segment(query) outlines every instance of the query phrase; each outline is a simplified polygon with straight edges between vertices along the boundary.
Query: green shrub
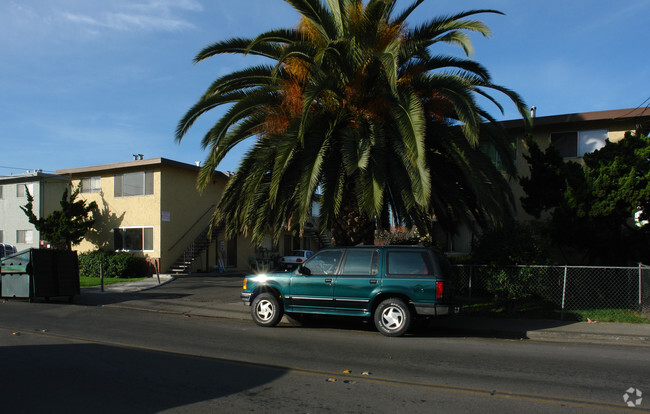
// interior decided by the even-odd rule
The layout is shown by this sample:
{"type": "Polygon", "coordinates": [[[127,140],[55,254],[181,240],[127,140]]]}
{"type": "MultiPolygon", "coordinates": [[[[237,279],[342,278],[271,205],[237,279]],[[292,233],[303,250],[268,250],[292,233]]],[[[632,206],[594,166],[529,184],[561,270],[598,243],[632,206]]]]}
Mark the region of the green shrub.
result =
{"type": "Polygon", "coordinates": [[[550,239],[542,225],[512,223],[501,228],[486,232],[480,236],[473,249],[472,258],[476,264],[488,265],[485,269],[489,274],[487,281],[487,289],[490,294],[494,295],[495,299],[505,305],[510,312],[514,312],[517,301],[529,298],[536,295],[535,288],[538,284],[534,272],[529,268],[507,267],[515,265],[551,264],[550,239]]]}
{"type": "Polygon", "coordinates": [[[100,277],[100,265],[104,277],[109,278],[115,277],[128,278],[147,276],[148,272],[148,267],[145,259],[141,257],[137,257],[130,253],[124,252],[109,252],[98,250],[95,251],[79,254],[79,264],[80,276],[87,277],[100,277]]]}

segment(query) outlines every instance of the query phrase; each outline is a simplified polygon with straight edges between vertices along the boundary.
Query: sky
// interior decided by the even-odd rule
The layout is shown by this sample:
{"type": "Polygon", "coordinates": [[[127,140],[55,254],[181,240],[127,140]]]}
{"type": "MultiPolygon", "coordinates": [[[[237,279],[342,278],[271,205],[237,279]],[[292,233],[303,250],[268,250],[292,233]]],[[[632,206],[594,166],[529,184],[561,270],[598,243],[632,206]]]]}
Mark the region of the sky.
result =
{"type": "MultiPolygon", "coordinates": [[[[179,145],[173,134],[180,119],[217,77],[260,62],[255,57],[217,56],[194,65],[193,56],[209,43],[234,37],[253,37],[268,29],[295,27],[298,13],[281,0],[4,0],[0,4],[0,177],[37,169],[45,172],[133,160],[133,154],[143,154],[145,159],[162,157],[191,164],[206,158],[199,141],[224,111],[215,109],[197,121],[179,145]]],[[[490,38],[472,35],[475,50],[471,58],[487,67],[495,83],[517,91],[529,106],[537,106],[537,116],[640,107],[650,105],[650,55],[647,43],[647,18],[650,14],[650,0],[556,0],[534,1],[508,0],[425,0],[408,21],[412,28],[432,18],[468,10],[490,8],[506,13],[478,15],[492,31],[490,38]]],[[[222,171],[235,171],[250,142],[235,148],[217,168],[222,171]]],[[[503,115],[495,106],[484,106],[497,120],[517,119],[517,111],[506,98],[496,95],[504,106],[503,115]]],[[[461,49],[440,49],[442,53],[462,56],[461,49]]],[[[411,5],[411,0],[398,0],[397,11],[411,5]]]]}

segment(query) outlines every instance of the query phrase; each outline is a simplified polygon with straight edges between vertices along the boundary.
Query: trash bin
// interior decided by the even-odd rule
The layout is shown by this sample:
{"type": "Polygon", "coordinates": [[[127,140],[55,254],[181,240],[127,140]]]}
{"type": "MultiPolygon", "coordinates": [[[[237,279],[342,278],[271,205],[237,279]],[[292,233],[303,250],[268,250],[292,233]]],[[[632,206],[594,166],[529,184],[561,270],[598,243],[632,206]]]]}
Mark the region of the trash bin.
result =
{"type": "Polygon", "coordinates": [[[1,285],[0,296],[5,297],[27,298],[44,297],[47,301],[50,297],[63,296],[68,296],[71,302],[75,294],[80,294],[78,260],[77,253],[73,251],[42,249],[35,249],[31,248],[14,254],[2,259],[2,265],[0,269],[1,285]]]}

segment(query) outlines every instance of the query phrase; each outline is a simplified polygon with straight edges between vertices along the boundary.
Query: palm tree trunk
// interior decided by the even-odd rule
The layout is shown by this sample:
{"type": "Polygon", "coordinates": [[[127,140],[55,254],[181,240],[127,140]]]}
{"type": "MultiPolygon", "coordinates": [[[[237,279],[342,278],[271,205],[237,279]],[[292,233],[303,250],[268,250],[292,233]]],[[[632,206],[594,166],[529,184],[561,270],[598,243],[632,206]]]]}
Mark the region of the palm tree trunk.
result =
{"type": "Polygon", "coordinates": [[[355,197],[352,192],[348,192],[344,199],[339,213],[332,223],[332,243],[336,246],[352,246],[362,244],[373,245],[375,233],[375,220],[360,212],[355,197]]]}

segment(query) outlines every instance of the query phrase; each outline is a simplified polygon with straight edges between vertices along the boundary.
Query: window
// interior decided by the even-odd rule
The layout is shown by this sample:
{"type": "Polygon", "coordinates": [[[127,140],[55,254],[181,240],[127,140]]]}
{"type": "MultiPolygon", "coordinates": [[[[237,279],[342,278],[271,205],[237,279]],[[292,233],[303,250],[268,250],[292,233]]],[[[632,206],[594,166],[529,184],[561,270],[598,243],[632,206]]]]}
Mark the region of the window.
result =
{"type": "Polygon", "coordinates": [[[4,243],[4,235],[3,230],[0,230],[0,243],[4,243]]]}
{"type": "Polygon", "coordinates": [[[17,193],[16,193],[18,198],[22,198],[26,197],[25,187],[27,187],[27,189],[32,196],[34,195],[33,184],[34,183],[31,183],[27,184],[17,184],[17,193]]]}
{"type": "Polygon", "coordinates": [[[114,247],[116,251],[153,251],[153,227],[132,227],[128,228],[114,228],[114,247]]]}
{"type": "Polygon", "coordinates": [[[305,274],[318,275],[331,275],[335,273],[340,262],[342,254],[342,250],[327,250],[315,254],[305,266],[306,266],[309,272],[305,274]]]}
{"type": "Polygon", "coordinates": [[[388,253],[388,268],[387,273],[391,275],[414,275],[421,276],[432,275],[434,274],[432,261],[430,256],[426,252],[418,251],[392,251],[388,253]]]}
{"type": "Polygon", "coordinates": [[[95,177],[89,177],[81,179],[81,193],[97,193],[101,191],[101,179],[100,175],[95,177]]]}
{"type": "Polygon", "coordinates": [[[344,275],[376,275],[378,272],[379,252],[375,250],[349,250],[346,257],[342,273],[344,275]]]}
{"type": "Polygon", "coordinates": [[[3,199],[3,187],[4,186],[0,185],[0,199],[3,199]]]}
{"type": "Polygon", "coordinates": [[[115,176],[114,187],[114,197],[120,197],[149,195],[153,195],[153,171],[149,171],[145,172],[137,172],[121,174],[115,176]]]}
{"type": "Polygon", "coordinates": [[[479,144],[479,150],[489,157],[497,169],[502,173],[507,173],[507,167],[505,162],[509,162],[513,165],[516,165],[517,144],[517,140],[513,138],[510,140],[509,144],[511,148],[513,157],[511,160],[502,160],[502,158],[497,151],[495,146],[491,143],[485,142],[479,144]]]}
{"type": "Polygon", "coordinates": [[[17,230],[16,235],[16,240],[18,244],[29,244],[33,243],[33,231],[31,230],[17,230]]]}
{"type": "Polygon", "coordinates": [[[605,146],[605,143],[608,137],[608,130],[586,130],[584,131],[575,131],[569,132],[551,133],[551,143],[559,152],[562,157],[567,158],[574,158],[583,157],[585,154],[593,152],[605,146]]]}

